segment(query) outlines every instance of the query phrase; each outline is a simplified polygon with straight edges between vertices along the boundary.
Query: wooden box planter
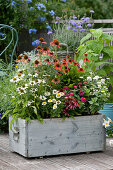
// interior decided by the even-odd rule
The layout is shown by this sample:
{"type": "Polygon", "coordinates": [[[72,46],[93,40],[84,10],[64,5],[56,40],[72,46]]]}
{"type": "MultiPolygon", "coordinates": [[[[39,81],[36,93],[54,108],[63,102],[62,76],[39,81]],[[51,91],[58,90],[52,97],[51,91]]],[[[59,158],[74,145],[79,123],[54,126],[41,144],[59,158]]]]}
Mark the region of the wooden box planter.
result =
{"type": "Polygon", "coordinates": [[[15,124],[15,129],[13,133],[13,131],[9,129],[9,134],[10,146],[11,150],[20,154],[26,157],[34,157],[45,156],[54,155],[67,154],[84,152],[97,151],[104,151],[105,149],[105,130],[103,126],[103,121],[104,115],[93,115],[91,116],[83,116],[75,117],[75,119],[69,118],[68,118],[64,121],[63,122],[61,118],[48,119],[44,119],[44,123],[42,124],[38,121],[37,120],[33,120],[29,123],[24,120],[19,118],[17,122],[15,124]]]}

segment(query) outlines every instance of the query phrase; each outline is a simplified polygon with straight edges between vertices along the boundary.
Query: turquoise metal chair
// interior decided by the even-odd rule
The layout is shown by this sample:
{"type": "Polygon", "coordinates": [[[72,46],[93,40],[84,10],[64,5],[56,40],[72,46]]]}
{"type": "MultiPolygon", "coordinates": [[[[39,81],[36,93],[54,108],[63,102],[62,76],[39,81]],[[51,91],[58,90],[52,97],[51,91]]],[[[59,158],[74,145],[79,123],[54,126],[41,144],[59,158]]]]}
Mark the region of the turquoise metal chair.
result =
{"type": "Polygon", "coordinates": [[[13,42],[15,41],[14,47],[13,47],[11,56],[10,57],[10,67],[7,69],[0,68],[0,77],[6,75],[7,75],[6,72],[6,71],[10,70],[8,71],[12,71],[12,67],[13,61],[14,52],[15,52],[18,41],[18,34],[16,30],[17,29],[15,29],[12,27],[8,25],[2,24],[0,24],[0,34],[1,32],[0,37],[0,41],[4,41],[7,37],[6,33],[3,33],[2,34],[2,30],[4,32],[5,28],[7,30],[8,29],[11,33],[11,39],[7,46],[5,48],[1,53],[0,51],[0,59],[3,53],[4,54],[7,49],[8,51],[8,49],[13,42]]]}

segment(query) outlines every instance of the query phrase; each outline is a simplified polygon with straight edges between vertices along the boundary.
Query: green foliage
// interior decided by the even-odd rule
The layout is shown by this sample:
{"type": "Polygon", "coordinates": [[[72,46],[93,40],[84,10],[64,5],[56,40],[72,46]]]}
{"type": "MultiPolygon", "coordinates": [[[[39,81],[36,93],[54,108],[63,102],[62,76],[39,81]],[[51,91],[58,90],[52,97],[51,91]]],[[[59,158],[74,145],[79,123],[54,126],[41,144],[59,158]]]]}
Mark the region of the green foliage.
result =
{"type": "Polygon", "coordinates": [[[103,33],[101,28],[98,29],[94,29],[90,30],[90,34],[86,35],[81,41],[81,45],[78,48],[79,54],[78,61],[82,58],[84,54],[85,54],[89,55],[87,57],[90,61],[91,64],[88,65],[88,69],[85,71],[91,71],[96,72],[99,74],[97,75],[105,76],[110,75],[113,70],[113,66],[112,68],[113,63],[108,62],[107,59],[113,59],[113,46],[109,46],[109,43],[112,39],[113,41],[113,36],[111,35],[107,35],[104,33],[103,33]],[[94,40],[88,40],[88,36],[89,37],[92,36],[94,40]],[[101,59],[99,58],[102,53],[103,55],[101,59]],[[107,42],[106,46],[104,46],[104,42],[107,42]],[[108,66],[109,64],[109,68],[108,66]]]}

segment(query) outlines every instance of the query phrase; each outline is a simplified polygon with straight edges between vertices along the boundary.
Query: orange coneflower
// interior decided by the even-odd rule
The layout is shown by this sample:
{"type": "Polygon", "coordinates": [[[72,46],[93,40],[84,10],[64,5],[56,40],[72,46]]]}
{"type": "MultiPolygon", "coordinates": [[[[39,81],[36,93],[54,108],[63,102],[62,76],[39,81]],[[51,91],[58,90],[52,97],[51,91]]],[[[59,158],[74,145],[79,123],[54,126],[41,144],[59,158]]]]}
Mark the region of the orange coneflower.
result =
{"type": "Polygon", "coordinates": [[[89,62],[91,61],[87,59],[89,58],[83,58],[85,59],[81,59],[85,62],[89,62]]]}
{"type": "Polygon", "coordinates": [[[24,60],[28,60],[29,59],[28,55],[25,54],[23,57],[24,57],[24,60]]]}
{"type": "Polygon", "coordinates": [[[54,78],[51,82],[55,83],[56,84],[60,82],[61,81],[57,78],[54,78]]]}
{"type": "Polygon", "coordinates": [[[49,48],[47,47],[43,47],[42,51],[45,52],[49,52],[49,48]]]}
{"type": "Polygon", "coordinates": [[[54,39],[56,40],[52,40],[54,41],[50,43],[52,47],[53,46],[58,47],[60,48],[60,44],[58,40],[54,39]]]}
{"type": "Polygon", "coordinates": [[[48,59],[50,58],[48,58],[44,59],[45,62],[49,64],[51,64],[50,60],[48,59]]]}
{"type": "Polygon", "coordinates": [[[56,59],[54,59],[53,62],[54,63],[58,62],[58,60],[56,59]]]}
{"type": "Polygon", "coordinates": [[[75,62],[73,62],[73,65],[79,66],[80,64],[81,63],[75,62]]]}
{"type": "Polygon", "coordinates": [[[88,54],[84,54],[84,56],[88,56],[88,54]]]}
{"type": "Polygon", "coordinates": [[[17,59],[17,61],[21,61],[22,60],[22,56],[18,56],[17,59]]]}
{"type": "Polygon", "coordinates": [[[66,56],[66,59],[71,59],[71,57],[70,56],[66,56]]]}
{"type": "Polygon", "coordinates": [[[54,64],[54,68],[59,69],[63,68],[62,67],[62,65],[58,62],[54,64]]]}
{"type": "Polygon", "coordinates": [[[79,67],[78,72],[84,72],[86,71],[82,68],[80,68],[79,67]]]}
{"type": "Polygon", "coordinates": [[[67,62],[62,62],[62,65],[67,65],[67,62]]]}
{"type": "Polygon", "coordinates": [[[40,40],[35,42],[40,42],[42,44],[43,43],[47,44],[48,43],[44,42],[44,38],[40,38],[38,39],[40,40]]]}
{"type": "Polygon", "coordinates": [[[42,63],[37,60],[35,60],[34,65],[36,67],[40,65],[42,65],[40,64],[42,63]]]}
{"type": "Polygon", "coordinates": [[[53,56],[51,57],[55,57],[54,53],[51,51],[49,51],[48,55],[53,56]]]}

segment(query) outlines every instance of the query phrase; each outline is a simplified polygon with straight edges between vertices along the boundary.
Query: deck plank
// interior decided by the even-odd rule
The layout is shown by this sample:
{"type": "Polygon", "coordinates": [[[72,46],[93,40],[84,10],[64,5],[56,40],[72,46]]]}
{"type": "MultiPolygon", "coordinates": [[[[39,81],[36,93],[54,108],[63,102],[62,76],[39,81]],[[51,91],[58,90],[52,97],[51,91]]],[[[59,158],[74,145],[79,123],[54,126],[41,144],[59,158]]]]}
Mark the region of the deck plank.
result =
{"type": "Polygon", "coordinates": [[[88,154],[85,153],[77,154],[64,155],[58,156],[46,157],[42,159],[38,158],[28,159],[16,153],[10,151],[9,146],[9,142],[8,135],[4,134],[6,135],[0,135],[0,170],[27,170],[25,169],[32,170],[109,170],[113,169],[113,144],[111,147],[109,144],[109,139],[107,139],[107,148],[105,152],[96,152],[88,154]]]}

